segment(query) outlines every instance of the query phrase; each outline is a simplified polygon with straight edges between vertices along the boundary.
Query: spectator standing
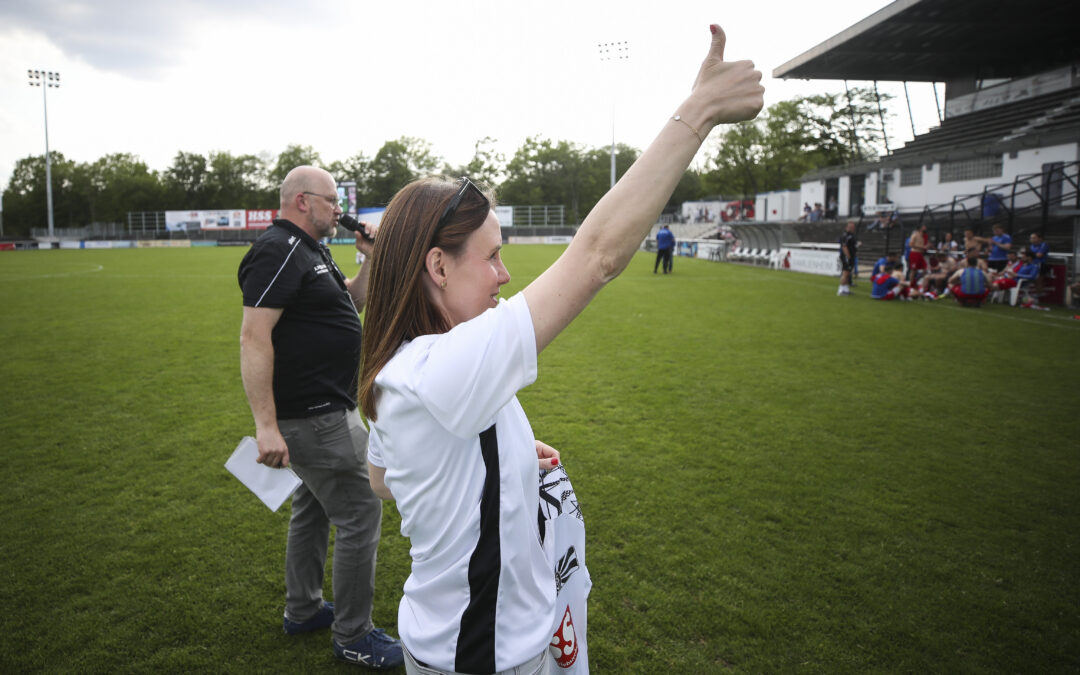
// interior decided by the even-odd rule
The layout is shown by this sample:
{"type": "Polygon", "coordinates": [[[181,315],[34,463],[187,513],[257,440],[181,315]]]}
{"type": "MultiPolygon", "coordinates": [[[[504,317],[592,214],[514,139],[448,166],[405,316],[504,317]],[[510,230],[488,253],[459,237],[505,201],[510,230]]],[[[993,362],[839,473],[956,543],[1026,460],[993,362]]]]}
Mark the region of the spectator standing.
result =
{"type": "MultiPolygon", "coordinates": [[[[371,618],[377,550],[381,524],[381,502],[370,486],[366,459],[367,435],[356,408],[362,326],[357,313],[365,306],[370,265],[364,264],[352,279],[344,277],[321,239],[335,233],[340,212],[334,178],[322,169],[304,165],[289,172],[280,188],[280,218],[254,243],[239,265],[238,276],[244,302],[241,332],[241,376],[255,422],[260,463],[273,468],[288,466],[304,481],[292,497],[286,556],[284,631],[293,635],[332,626],[334,656],[380,669],[400,666],[404,660],[399,642],[373,626],[371,618]],[[334,604],[323,602],[322,589],[331,523],[336,527],[333,570],[334,604]]],[[[357,248],[370,257],[372,245],[357,234],[357,248]]]]}
{"type": "Polygon", "coordinates": [[[852,274],[854,268],[857,245],[856,234],[856,222],[848,221],[842,234],[839,239],[839,256],[841,268],[841,276],[837,296],[844,296],[851,295],[850,287],[852,274]]]}
{"type": "Polygon", "coordinates": [[[928,266],[925,254],[929,246],[929,238],[927,232],[927,225],[924,223],[918,226],[908,239],[909,250],[908,267],[909,282],[913,285],[917,285],[919,278],[923,272],[927,271],[928,266]]]}
{"type": "Polygon", "coordinates": [[[673,256],[676,240],[668,225],[663,224],[657,234],[657,257],[654,266],[654,275],[662,262],[663,274],[671,273],[673,268],[673,256]]]}
{"type": "Polygon", "coordinates": [[[1006,233],[1003,224],[995,224],[993,227],[993,236],[990,238],[978,238],[982,243],[992,247],[987,259],[988,268],[995,272],[999,272],[1006,268],[1008,256],[1008,252],[1012,247],[1012,238],[1006,233]]]}

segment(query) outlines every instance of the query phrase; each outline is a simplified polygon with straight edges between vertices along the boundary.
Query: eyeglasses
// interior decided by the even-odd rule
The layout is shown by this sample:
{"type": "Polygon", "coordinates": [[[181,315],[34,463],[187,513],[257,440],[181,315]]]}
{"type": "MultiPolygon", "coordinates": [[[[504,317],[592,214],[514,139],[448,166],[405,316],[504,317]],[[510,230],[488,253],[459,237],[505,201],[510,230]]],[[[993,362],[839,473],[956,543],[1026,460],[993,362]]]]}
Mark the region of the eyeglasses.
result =
{"type": "Polygon", "coordinates": [[[317,196],[323,199],[328,202],[331,206],[336,207],[340,205],[339,199],[336,195],[332,197],[317,193],[305,191],[301,194],[308,195],[317,196]]]}
{"type": "Polygon", "coordinates": [[[459,206],[469,188],[472,188],[481,198],[485,203],[489,203],[487,198],[479,188],[466,177],[462,177],[460,187],[454,196],[450,201],[440,217],[435,229],[436,232],[444,226],[459,206]]]}

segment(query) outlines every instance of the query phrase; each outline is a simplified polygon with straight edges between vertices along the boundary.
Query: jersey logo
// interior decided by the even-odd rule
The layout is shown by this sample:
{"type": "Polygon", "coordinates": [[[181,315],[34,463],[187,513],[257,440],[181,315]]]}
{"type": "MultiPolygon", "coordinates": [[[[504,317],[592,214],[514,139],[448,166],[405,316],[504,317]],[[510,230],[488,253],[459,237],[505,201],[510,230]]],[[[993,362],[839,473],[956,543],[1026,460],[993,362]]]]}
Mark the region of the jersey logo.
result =
{"type": "Polygon", "coordinates": [[[575,663],[579,653],[579,644],[575,633],[573,620],[568,604],[558,629],[553,635],[550,645],[550,650],[558,665],[562,668],[568,668],[575,663]]]}
{"type": "Polygon", "coordinates": [[[556,566],[555,573],[557,592],[561,592],[563,586],[568,582],[570,578],[579,568],[578,558],[574,547],[570,546],[564,556],[560,558],[556,566]]]}
{"type": "Polygon", "coordinates": [[[567,511],[583,523],[584,519],[574,491],[570,484],[564,467],[559,466],[542,474],[539,492],[540,500],[538,511],[538,527],[540,543],[545,541],[547,521],[554,519],[567,511]]]}
{"type": "Polygon", "coordinates": [[[293,236],[290,236],[288,240],[287,240],[289,245],[291,245],[295,243],[296,239],[295,235],[291,235],[293,236]]]}

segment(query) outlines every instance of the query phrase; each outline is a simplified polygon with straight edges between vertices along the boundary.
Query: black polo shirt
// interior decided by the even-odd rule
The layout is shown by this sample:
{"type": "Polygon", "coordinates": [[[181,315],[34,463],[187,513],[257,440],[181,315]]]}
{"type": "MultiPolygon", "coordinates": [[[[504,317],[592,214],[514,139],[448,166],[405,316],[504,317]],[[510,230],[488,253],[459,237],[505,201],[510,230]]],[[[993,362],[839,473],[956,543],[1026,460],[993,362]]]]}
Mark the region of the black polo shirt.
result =
{"type": "Polygon", "coordinates": [[[244,306],[284,309],[272,333],[274,352],[273,391],[278,419],[300,418],[356,407],[361,341],[361,323],[346,286],[344,276],[332,259],[329,249],[288,220],[278,218],[256,241],[240,263],[238,274],[244,306]]]}
{"type": "Polygon", "coordinates": [[[855,257],[856,253],[857,242],[855,234],[845,231],[840,236],[838,241],[840,245],[839,254],[841,258],[850,259],[855,257]],[[846,245],[851,254],[850,256],[846,256],[844,252],[844,248],[846,245]]]}

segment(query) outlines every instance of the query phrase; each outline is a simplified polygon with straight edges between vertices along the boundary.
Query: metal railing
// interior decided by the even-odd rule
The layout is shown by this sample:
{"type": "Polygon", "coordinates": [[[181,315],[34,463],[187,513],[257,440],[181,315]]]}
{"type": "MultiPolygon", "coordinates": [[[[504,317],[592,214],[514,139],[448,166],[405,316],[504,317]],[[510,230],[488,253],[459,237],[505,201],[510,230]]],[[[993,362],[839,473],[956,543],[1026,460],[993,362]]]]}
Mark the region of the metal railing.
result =
{"type": "Polygon", "coordinates": [[[1003,223],[1011,234],[1016,217],[1038,213],[1044,228],[1054,208],[1069,207],[1080,208],[1080,162],[1075,161],[1047,166],[1043,171],[1019,175],[1011,182],[986,185],[981,192],[954,196],[951,202],[926,206],[919,211],[919,225],[926,223],[929,227],[941,228],[944,223],[950,231],[955,230],[958,219],[964,226],[1003,223]],[[996,201],[1001,210],[990,217],[983,217],[983,206],[989,200],[996,201]],[[939,219],[947,221],[942,224],[939,219]]]}
{"type": "Polygon", "coordinates": [[[512,206],[513,212],[513,227],[558,227],[565,226],[565,207],[561,205],[536,205],[534,206],[512,206]]]}

